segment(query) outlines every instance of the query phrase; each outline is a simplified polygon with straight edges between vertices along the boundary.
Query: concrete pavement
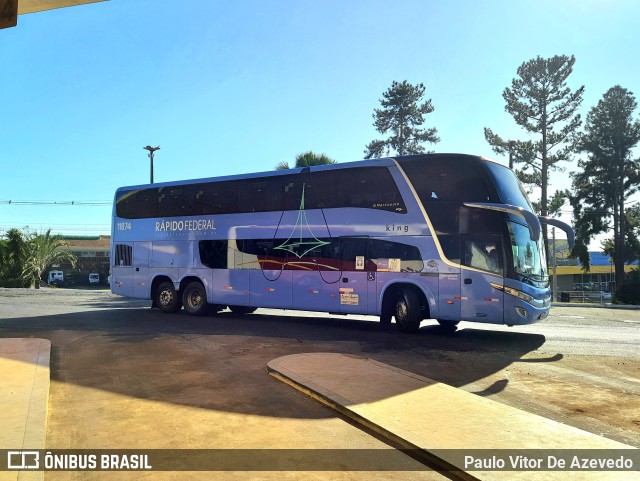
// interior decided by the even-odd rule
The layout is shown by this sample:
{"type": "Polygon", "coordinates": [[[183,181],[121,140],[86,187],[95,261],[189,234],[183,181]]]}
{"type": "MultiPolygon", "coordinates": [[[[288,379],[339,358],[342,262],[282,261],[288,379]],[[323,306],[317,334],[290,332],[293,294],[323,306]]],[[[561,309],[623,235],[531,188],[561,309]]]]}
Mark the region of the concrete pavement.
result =
{"type": "Polygon", "coordinates": [[[608,450],[633,449],[635,458],[638,463],[638,450],[630,446],[536,415],[520,410],[364,357],[332,353],[313,353],[284,356],[268,363],[268,371],[275,377],[330,406],[350,418],[405,448],[417,450],[425,458],[449,470],[459,470],[458,475],[464,479],[492,480],[566,480],[608,480],[637,479],[638,472],[594,471],[496,471],[468,470],[462,463],[464,450],[486,450],[486,454],[503,450],[603,449],[608,450]]]}
{"type": "MultiPolygon", "coordinates": [[[[51,345],[50,341],[43,339],[18,338],[14,339],[0,339],[0,449],[45,449],[47,409],[50,381],[50,357],[51,345]]],[[[0,473],[0,480],[43,480],[43,472],[11,471],[0,473]]]]}
{"type": "MultiPolygon", "coordinates": [[[[460,476],[470,479],[512,480],[567,479],[567,471],[502,471],[462,470],[459,461],[459,451],[467,449],[499,450],[504,449],[634,449],[629,446],[519,410],[388,365],[366,358],[352,355],[315,353],[284,356],[268,363],[271,374],[333,407],[342,413],[404,447],[420,450],[429,459],[447,467],[461,469],[460,476]],[[449,458],[441,450],[457,450],[458,457],[449,458]]],[[[50,343],[47,339],[0,339],[0,449],[44,449],[45,443],[49,379],[50,343]]],[[[571,479],[580,480],[632,479],[638,472],[570,472],[571,479]]],[[[43,480],[43,472],[0,472],[0,480],[43,480]]]]}

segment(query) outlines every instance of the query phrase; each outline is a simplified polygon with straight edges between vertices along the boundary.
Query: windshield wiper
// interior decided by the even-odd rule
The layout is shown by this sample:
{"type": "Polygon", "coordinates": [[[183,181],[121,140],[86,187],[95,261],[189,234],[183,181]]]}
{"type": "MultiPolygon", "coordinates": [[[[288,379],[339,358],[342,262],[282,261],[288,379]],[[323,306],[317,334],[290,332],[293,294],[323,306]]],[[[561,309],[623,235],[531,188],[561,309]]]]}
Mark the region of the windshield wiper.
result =
{"type": "Polygon", "coordinates": [[[529,275],[516,271],[515,270],[516,275],[521,276],[524,280],[528,281],[531,285],[548,283],[549,281],[549,277],[547,276],[529,275]],[[532,276],[535,276],[539,278],[539,280],[534,277],[532,276]]]}

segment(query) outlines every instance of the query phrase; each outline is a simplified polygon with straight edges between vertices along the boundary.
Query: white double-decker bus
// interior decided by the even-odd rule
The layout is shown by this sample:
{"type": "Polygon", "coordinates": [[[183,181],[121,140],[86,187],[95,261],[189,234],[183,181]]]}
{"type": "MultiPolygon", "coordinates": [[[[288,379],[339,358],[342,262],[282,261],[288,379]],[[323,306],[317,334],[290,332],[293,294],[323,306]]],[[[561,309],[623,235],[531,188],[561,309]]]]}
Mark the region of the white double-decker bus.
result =
{"type": "Polygon", "coordinates": [[[550,289],[540,225],[544,221],[565,230],[571,243],[574,237],[571,228],[558,220],[536,217],[524,190],[510,169],[482,157],[457,154],[427,154],[224,177],[122,187],[115,193],[111,252],[112,292],[127,297],[150,300],[163,312],[175,312],[183,308],[192,315],[229,308],[236,313],[247,313],[263,307],[379,316],[382,323],[389,324],[393,317],[401,331],[416,331],[423,319],[434,319],[444,326],[455,326],[460,320],[511,325],[532,323],[547,317],[550,306],[550,289]]]}

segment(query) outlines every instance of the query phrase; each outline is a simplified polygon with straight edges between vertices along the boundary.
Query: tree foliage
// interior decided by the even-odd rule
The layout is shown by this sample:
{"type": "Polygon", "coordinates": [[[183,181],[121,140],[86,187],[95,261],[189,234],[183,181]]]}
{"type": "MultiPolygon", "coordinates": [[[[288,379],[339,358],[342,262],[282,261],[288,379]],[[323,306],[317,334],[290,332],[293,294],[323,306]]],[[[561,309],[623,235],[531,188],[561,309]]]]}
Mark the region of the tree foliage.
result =
{"type": "MultiPolygon", "coordinates": [[[[551,197],[548,201],[547,208],[548,216],[553,216],[551,217],[559,216],[562,208],[569,199],[571,194],[569,190],[557,190],[551,197]]],[[[535,211],[539,212],[542,210],[541,203],[533,201],[532,204],[535,211]]]]}
{"type": "Polygon", "coordinates": [[[616,289],[614,297],[614,302],[617,303],[637,305],[640,305],[640,270],[634,269],[625,275],[624,284],[616,289]]]}
{"type": "Polygon", "coordinates": [[[373,140],[365,147],[365,158],[377,158],[394,153],[398,155],[402,155],[424,153],[424,143],[438,143],[437,128],[421,128],[425,121],[424,116],[435,111],[430,98],[424,102],[425,87],[422,83],[414,85],[405,80],[401,82],[393,81],[391,87],[385,92],[380,100],[381,108],[373,110],[374,125],[377,131],[384,135],[389,134],[388,138],[373,140]]]}
{"type": "Polygon", "coordinates": [[[579,160],[578,165],[582,170],[573,175],[573,192],[571,200],[574,211],[577,239],[574,255],[579,256],[584,265],[588,267],[588,254],[585,249],[594,235],[612,230],[613,238],[608,247],[614,260],[616,271],[616,281],[619,287],[624,282],[624,262],[635,256],[638,240],[634,226],[639,214],[637,206],[625,210],[625,204],[629,197],[639,190],[640,176],[640,159],[633,158],[633,149],[640,141],[640,121],[633,118],[637,104],[631,92],[619,86],[614,86],[606,92],[596,106],[591,109],[587,117],[584,133],[579,136],[576,142],[576,149],[587,154],[587,158],[579,160]]]}
{"type": "Polygon", "coordinates": [[[5,240],[0,241],[0,279],[9,280],[17,280],[21,278],[23,267],[22,268],[25,255],[25,237],[19,229],[13,228],[8,231],[5,240]]]}
{"type": "MultiPolygon", "coordinates": [[[[575,61],[574,56],[559,55],[548,58],[537,57],[521,64],[510,87],[504,90],[505,109],[513,118],[517,124],[530,134],[536,136],[535,140],[519,141],[505,140],[488,128],[485,128],[485,138],[496,153],[510,152],[515,163],[523,165],[523,169],[516,172],[521,180],[541,189],[539,212],[543,215],[551,215],[550,201],[548,193],[550,172],[563,169],[557,163],[571,160],[573,148],[571,141],[581,123],[580,115],[576,113],[583,99],[584,85],[573,91],[567,85],[567,80],[572,72],[575,61]]],[[[546,244],[547,234],[546,224],[543,224],[543,232],[546,244]]]]}
{"type": "Polygon", "coordinates": [[[22,277],[30,282],[33,288],[39,289],[39,282],[43,274],[51,265],[67,261],[75,266],[76,260],[75,256],[69,252],[59,249],[65,245],[60,236],[51,235],[50,229],[43,234],[33,233],[26,234],[25,243],[25,251],[23,261],[22,277]]]}
{"type": "MultiPolygon", "coordinates": [[[[309,151],[297,155],[296,158],[295,167],[299,168],[311,166],[333,164],[337,162],[324,154],[317,154],[311,151],[309,151]]],[[[285,161],[279,163],[275,166],[275,170],[286,170],[290,168],[289,163],[285,161]]]]}

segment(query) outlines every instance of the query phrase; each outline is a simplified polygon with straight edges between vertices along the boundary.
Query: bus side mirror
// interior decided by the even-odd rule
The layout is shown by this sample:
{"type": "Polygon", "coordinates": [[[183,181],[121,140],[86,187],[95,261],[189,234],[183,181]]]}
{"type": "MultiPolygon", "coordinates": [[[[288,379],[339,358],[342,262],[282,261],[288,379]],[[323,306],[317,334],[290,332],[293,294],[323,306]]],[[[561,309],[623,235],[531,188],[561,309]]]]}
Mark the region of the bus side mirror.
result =
{"type": "Polygon", "coordinates": [[[571,226],[557,219],[551,219],[553,218],[538,216],[540,222],[546,224],[559,228],[565,232],[567,236],[567,240],[570,248],[573,248],[575,241],[575,235],[573,230],[571,226]]]}

